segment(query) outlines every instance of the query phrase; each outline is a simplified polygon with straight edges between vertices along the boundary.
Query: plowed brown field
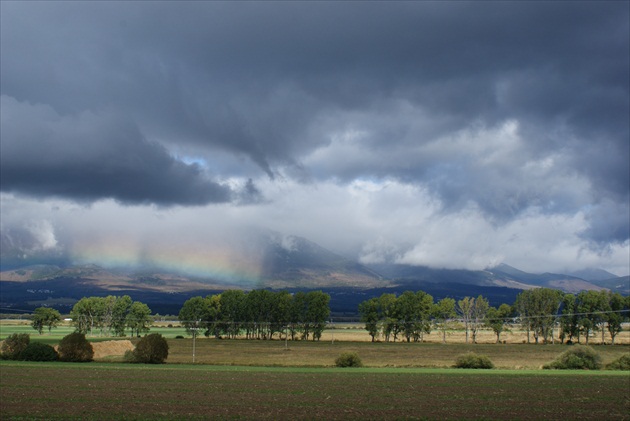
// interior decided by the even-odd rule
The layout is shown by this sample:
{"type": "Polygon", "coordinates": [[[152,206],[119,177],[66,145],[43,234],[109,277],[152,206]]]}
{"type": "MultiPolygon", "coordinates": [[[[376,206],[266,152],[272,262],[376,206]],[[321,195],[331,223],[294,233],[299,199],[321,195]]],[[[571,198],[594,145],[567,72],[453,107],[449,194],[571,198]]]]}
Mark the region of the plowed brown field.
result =
{"type": "Polygon", "coordinates": [[[477,419],[542,420],[630,420],[630,379],[627,375],[595,373],[569,373],[476,372],[452,370],[415,370],[298,369],[276,368],[251,369],[204,366],[147,366],[112,364],[38,364],[2,362],[0,366],[0,412],[2,420],[33,419],[139,420],[146,419],[251,419],[256,420],[275,419],[377,420],[411,419],[470,420],[477,419]]]}

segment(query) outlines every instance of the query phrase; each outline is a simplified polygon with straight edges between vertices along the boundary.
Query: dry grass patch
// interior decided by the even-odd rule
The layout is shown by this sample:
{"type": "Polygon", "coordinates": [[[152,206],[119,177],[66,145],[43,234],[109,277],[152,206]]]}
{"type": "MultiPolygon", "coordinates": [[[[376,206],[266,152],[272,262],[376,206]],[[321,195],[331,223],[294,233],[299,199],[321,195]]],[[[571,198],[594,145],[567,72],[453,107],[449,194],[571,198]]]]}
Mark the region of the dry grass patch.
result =
{"type": "Polygon", "coordinates": [[[126,351],[131,351],[135,348],[131,341],[127,340],[111,340],[113,341],[95,342],[91,343],[94,351],[94,360],[103,359],[107,357],[116,356],[123,356],[126,351]]]}
{"type": "MultiPolygon", "coordinates": [[[[226,340],[198,338],[195,345],[195,362],[202,364],[259,366],[320,367],[331,367],[341,352],[355,352],[360,355],[363,363],[367,367],[451,367],[458,355],[471,351],[487,355],[493,362],[497,368],[512,369],[538,369],[569,348],[565,345],[487,344],[463,344],[409,343],[333,342],[290,341],[286,345],[284,341],[226,340]]],[[[192,339],[169,340],[169,363],[192,363],[192,339]]],[[[602,355],[604,363],[611,362],[629,350],[627,346],[596,346],[597,351],[602,355]]]]}

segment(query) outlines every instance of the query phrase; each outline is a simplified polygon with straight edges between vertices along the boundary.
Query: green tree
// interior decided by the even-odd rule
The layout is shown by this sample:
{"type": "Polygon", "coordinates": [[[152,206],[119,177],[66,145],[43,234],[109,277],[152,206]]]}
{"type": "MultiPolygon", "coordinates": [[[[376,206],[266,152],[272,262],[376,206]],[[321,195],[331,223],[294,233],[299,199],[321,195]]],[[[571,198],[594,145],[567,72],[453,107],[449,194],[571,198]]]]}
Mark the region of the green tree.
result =
{"type": "Polygon", "coordinates": [[[434,305],[432,313],[433,313],[434,321],[439,327],[442,332],[442,343],[446,343],[446,332],[448,328],[448,321],[457,316],[456,307],[456,301],[452,298],[443,298],[434,305]]]}
{"type": "Polygon", "coordinates": [[[487,312],[490,306],[488,300],[481,295],[480,295],[474,300],[472,308],[470,328],[472,336],[473,343],[478,343],[476,342],[478,330],[484,325],[487,312]]]}
{"type": "Polygon", "coordinates": [[[246,296],[244,291],[240,290],[228,290],[220,294],[219,303],[220,332],[231,338],[235,338],[240,332],[244,318],[246,296]]]}
{"type": "Polygon", "coordinates": [[[250,326],[251,334],[258,339],[266,339],[270,337],[270,321],[272,317],[273,301],[273,294],[270,290],[254,290],[249,292],[246,299],[247,317],[250,326]]]}
{"type": "Polygon", "coordinates": [[[291,314],[292,300],[293,298],[289,292],[285,291],[280,291],[275,294],[273,298],[273,304],[271,314],[271,338],[276,333],[280,335],[287,327],[290,321],[291,314]]]}
{"type": "Polygon", "coordinates": [[[622,331],[622,323],[628,312],[628,308],[626,305],[626,299],[618,293],[607,292],[607,298],[610,311],[606,316],[607,328],[611,337],[612,345],[614,345],[617,334],[622,331]]]}
{"type": "Polygon", "coordinates": [[[100,323],[101,334],[105,334],[107,336],[111,335],[114,312],[115,305],[117,301],[117,297],[112,295],[101,298],[100,299],[102,307],[100,323]]]}
{"type": "Polygon", "coordinates": [[[486,326],[492,329],[496,336],[497,336],[496,343],[500,343],[500,337],[501,333],[505,331],[505,326],[507,322],[507,318],[511,315],[512,311],[512,307],[507,304],[501,304],[499,308],[491,307],[488,310],[486,320],[486,326]]]}
{"type": "Polygon", "coordinates": [[[150,308],[142,302],[134,301],[131,305],[126,320],[127,327],[131,329],[131,336],[140,336],[141,333],[148,332],[152,323],[150,308]]]}
{"type": "Polygon", "coordinates": [[[558,318],[557,314],[561,305],[563,295],[561,291],[548,288],[537,288],[521,292],[517,297],[516,306],[522,320],[525,320],[528,331],[528,343],[529,341],[529,329],[533,330],[536,344],[538,344],[541,337],[547,343],[549,339],[554,340],[553,332],[553,328],[558,318]]]}
{"type": "Polygon", "coordinates": [[[397,318],[399,321],[403,335],[406,339],[409,343],[413,335],[416,329],[416,325],[420,319],[420,311],[418,297],[411,291],[406,291],[396,299],[396,310],[397,318]]]}
{"type": "Polygon", "coordinates": [[[472,297],[465,297],[457,302],[457,312],[461,317],[464,323],[465,331],[465,340],[467,344],[469,340],[469,331],[473,316],[473,312],[475,303],[475,299],[472,297]]]}
{"type": "Polygon", "coordinates": [[[530,313],[532,310],[532,304],[529,303],[532,299],[532,295],[528,289],[518,294],[514,305],[517,312],[520,318],[521,327],[525,329],[527,333],[527,343],[530,344],[530,334],[532,330],[532,322],[533,318],[530,313]]]}
{"type": "Polygon", "coordinates": [[[301,332],[303,324],[306,319],[307,304],[306,293],[301,291],[294,294],[290,308],[290,313],[289,330],[292,340],[296,340],[297,334],[301,332]]]}
{"type": "Polygon", "coordinates": [[[576,296],[572,294],[565,294],[562,299],[562,316],[560,320],[561,333],[560,338],[563,343],[566,338],[568,343],[572,343],[574,337],[577,337],[579,343],[579,318],[577,312],[576,296]]]}
{"type": "Polygon", "coordinates": [[[546,343],[551,339],[552,344],[554,341],[553,329],[558,319],[558,312],[561,305],[563,293],[558,290],[547,288],[532,289],[535,299],[534,315],[536,316],[533,321],[533,327],[537,333],[536,338],[537,342],[540,335],[546,343]]]}
{"type": "Polygon", "coordinates": [[[34,329],[38,331],[40,335],[43,333],[43,329],[47,327],[50,334],[52,328],[56,328],[61,321],[61,317],[60,313],[56,310],[48,307],[40,307],[35,309],[33,315],[31,324],[34,329]]]}
{"type": "Polygon", "coordinates": [[[389,342],[391,336],[393,336],[394,343],[400,330],[400,326],[397,311],[398,309],[396,303],[397,299],[395,294],[389,293],[384,293],[379,298],[379,307],[381,311],[381,327],[386,342],[389,342]]]}
{"type": "Polygon", "coordinates": [[[306,317],[312,331],[313,339],[319,341],[322,333],[325,328],[330,315],[330,307],[329,309],[330,296],[322,291],[311,291],[306,294],[307,308],[307,312],[306,317]]]}
{"type": "Polygon", "coordinates": [[[125,336],[125,331],[127,323],[127,316],[130,310],[131,306],[133,302],[129,295],[125,295],[116,299],[112,309],[111,328],[112,331],[115,336],[125,336]]]}
{"type": "Polygon", "coordinates": [[[578,294],[576,299],[577,307],[577,311],[580,315],[579,320],[579,325],[581,332],[586,336],[586,345],[588,345],[591,332],[598,330],[601,322],[607,318],[604,313],[607,304],[599,292],[590,290],[592,291],[582,291],[578,294]]]}
{"type": "Polygon", "coordinates": [[[362,323],[365,323],[365,328],[368,332],[372,339],[372,342],[374,342],[379,333],[379,323],[381,319],[379,302],[378,298],[371,298],[371,299],[364,301],[360,303],[358,308],[362,323]]]}
{"type": "Polygon", "coordinates": [[[425,292],[421,291],[414,292],[410,291],[406,291],[396,300],[397,316],[402,331],[408,343],[412,337],[414,342],[423,340],[423,334],[430,334],[431,328],[430,318],[433,305],[433,297],[425,292]]]}
{"type": "Polygon", "coordinates": [[[99,327],[102,321],[102,316],[104,309],[102,298],[97,297],[82,297],[74,306],[71,312],[71,316],[73,320],[73,323],[77,332],[85,334],[89,333],[93,334],[94,330],[99,327]]]}
{"type": "Polygon", "coordinates": [[[188,334],[196,336],[198,332],[198,330],[202,328],[202,323],[209,318],[209,301],[200,296],[196,296],[185,301],[179,313],[178,318],[180,322],[188,334]]]}

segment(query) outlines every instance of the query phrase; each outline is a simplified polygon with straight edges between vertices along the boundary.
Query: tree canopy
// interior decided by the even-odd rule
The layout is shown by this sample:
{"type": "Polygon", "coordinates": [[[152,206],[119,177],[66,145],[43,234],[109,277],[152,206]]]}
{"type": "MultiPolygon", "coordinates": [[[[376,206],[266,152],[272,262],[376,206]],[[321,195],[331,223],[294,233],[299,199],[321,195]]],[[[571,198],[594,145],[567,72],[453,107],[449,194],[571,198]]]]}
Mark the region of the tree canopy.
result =
{"type": "Polygon", "coordinates": [[[185,302],[180,310],[178,318],[189,334],[195,334],[200,330],[206,336],[233,338],[242,333],[248,338],[271,339],[276,335],[280,336],[284,333],[292,338],[319,340],[330,315],[330,296],[320,291],[298,292],[292,295],[286,291],[274,292],[267,290],[253,290],[249,292],[228,290],[220,294],[192,297],[185,302]]]}

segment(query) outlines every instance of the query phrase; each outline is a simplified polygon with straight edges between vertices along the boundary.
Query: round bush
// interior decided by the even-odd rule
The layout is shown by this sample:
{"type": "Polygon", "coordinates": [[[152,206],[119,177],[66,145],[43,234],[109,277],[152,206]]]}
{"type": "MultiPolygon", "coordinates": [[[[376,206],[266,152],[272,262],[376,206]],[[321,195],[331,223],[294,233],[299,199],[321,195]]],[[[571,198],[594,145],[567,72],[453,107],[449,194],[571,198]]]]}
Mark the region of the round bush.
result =
{"type": "Polygon", "coordinates": [[[33,342],[28,345],[20,354],[20,359],[26,361],[57,361],[59,356],[57,352],[52,346],[39,342],[33,342]]]}
{"type": "Polygon", "coordinates": [[[157,364],[164,363],[168,356],[169,347],[165,338],[160,333],[148,334],[140,340],[133,352],[134,362],[142,363],[157,364]]]}
{"type": "Polygon", "coordinates": [[[630,353],[626,353],[620,357],[610,363],[606,365],[606,369],[611,370],[630,370],[630,353]]]}
{"type": "Polygon", "coordinates": [[[6,338],[3,342],[0,349],[2,353],[2,358],[12,360],[19,359],[22,352],[26,349],[30,342],[30,335],[26,334],[18,333],[14,333],[6,338]]]}
{"type": "Polygon", "coordinates": [[[494,365],[489,358],[485,355],[477,354],[472,352],[468,352],[468,353],[458,356],[454,367],[459,368],[484,369],[490,369],[494,368],[494,365]]]}
{"type": "Polygon", "coordinates": [[[356,352],[343,352],[335,361],[335,365],[338,367],[362,367],[363,364],[360,358],[356,352]]]}
{"type": "Polygon", "coordinates": [[[58,349],[59,359],[66,362],[89,362],[93,360],[94,351],[92,346],[86,338],[84,334],[75,332],[66,336],[60,341],[58,349]]]}
{"type": "Polygon", "coordinates": [[[563,353],[554,361],[543,366],[543,369],[573,369],[596,370],[602,368],[601,356],[594,351],[591,347],[587,346],[576,345],[563,353]]]}

